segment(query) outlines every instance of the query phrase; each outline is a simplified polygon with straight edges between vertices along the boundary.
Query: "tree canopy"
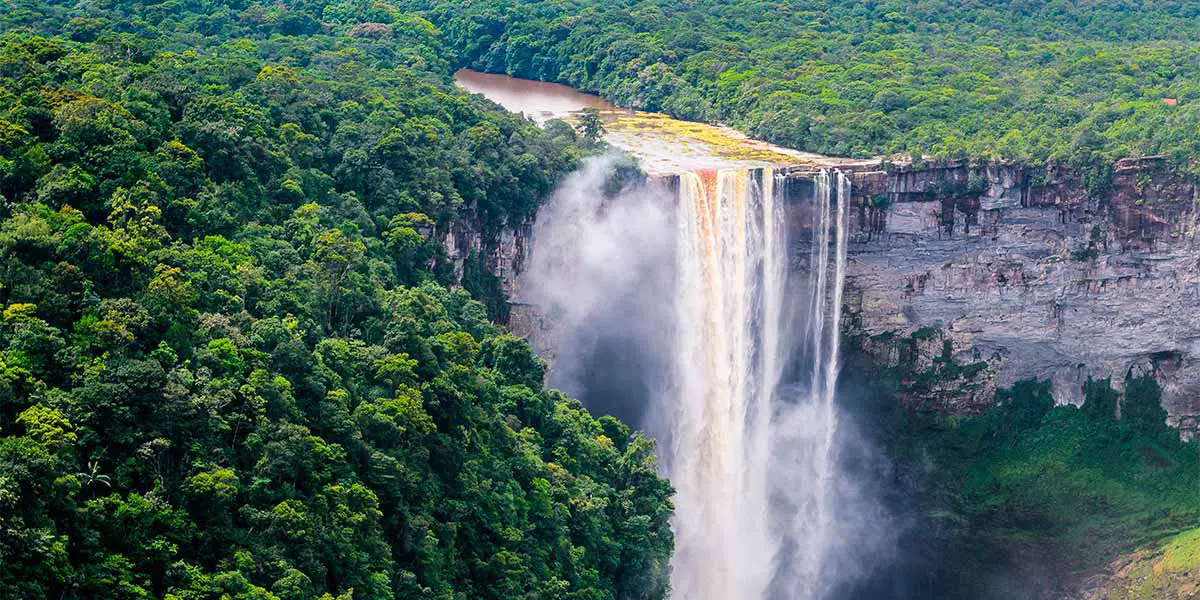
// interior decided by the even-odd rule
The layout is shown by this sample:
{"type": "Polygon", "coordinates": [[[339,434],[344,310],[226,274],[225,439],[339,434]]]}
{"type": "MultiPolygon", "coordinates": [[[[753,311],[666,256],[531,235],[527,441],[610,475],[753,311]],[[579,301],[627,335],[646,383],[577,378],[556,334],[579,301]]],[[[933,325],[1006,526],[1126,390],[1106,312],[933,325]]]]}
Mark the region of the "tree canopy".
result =
{"type": "Polygon", "coordinates": [[[841,1],[699,0],[683,3],[654,0],[584,0],[515,2],[504,0],[404,0],[439,26],[465,66],[529,78],[556,81],[601,94],[621,104],[696,120],[726,122],[753,135],[791,147],[840,156],[895,154],[1032,162],[1051,160],[1089,165],[1129,156],[1165,154],[1183,164],[1200,154],[1200,6],[1183,0],[1138,0],[1099,2],[1002,0],[969,2],[949,0],[850,2],[841,1]]]}
{"type": "Polygon", "coordinates": [[[432,25],[385,2],[71,1],[14,0],[0,7],[0,552],[0,598],[361,599],[663,598],[670,547],[670,486],[656,475],[651,442],[611,418],[593,419],[579,403],[542,387],[544,367],[525,343],[492,323],[485,306],[458,286],[437,237],[456,221],[489,232],[524,220],[585,151],[569,127],[552,134],[449,85],[450,61],[432,25]]]}

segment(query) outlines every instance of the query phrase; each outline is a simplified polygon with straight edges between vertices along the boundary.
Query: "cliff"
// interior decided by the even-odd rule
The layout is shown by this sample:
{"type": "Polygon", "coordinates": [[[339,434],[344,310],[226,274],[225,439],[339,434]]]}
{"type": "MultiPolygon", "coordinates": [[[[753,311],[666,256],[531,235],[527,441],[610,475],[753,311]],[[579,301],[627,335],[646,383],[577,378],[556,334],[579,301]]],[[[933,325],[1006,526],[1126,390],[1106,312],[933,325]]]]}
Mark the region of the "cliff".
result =
{"type": "MultiPolygon", "coordinates": [[[[1118,390],[1127,375],[1153,372],[1163,385],[1163,401],[1172,423],[1189,435],[1200,426],[1200,329],[1196,189],[1191,179],[1154,158],[1119,161],[1109,173],[1085,174],[1073,170],[1008,166],[851,164],[843,167],[852,177],[852,206],[845,318],[846,339],[880,365],[898,373],[905,401],[955,413],[974,413],[992,401],[995,388],[1032,377],[1052,380],[1058,403],[1082,403],[1082,387],[1088,378],[1110,378],[1118,390]]],[[[488,245],[468,230],[450,232],[445,245],[452,258],[482,251],[510,297],[515,297],[531,230],[526,225],[488,245]]],[[[810,225],[814,167],[786,168],[790,226],[799,248],[810,225]]],[[[535,307],[514,304],[509,325],[552,361],[555,354],[553,328],[535,307]]],[[[794,269],[806,270],[805,252],[795,251],[794,269]]]]}
{"type": "Polygon", "coordinates": [[[428,232],[441,246],[446,258],[453,267],[455,280],[462,281],[468,261],[474,257],[483,261],[485,268],[498,278],[501,289],[507,298],[515,297],[522,269],[529,251],[532,234],[532,223],[524,223],[500,229],[496,234],[486,234],[478,219],[465,217],[455,221],[445,230],[428,232]]]}
{"type": "Polygon", "coordinates": [[[1090,177],[1063,169],[946,165],[920,169],[910,167],[856,173],[848,287],[849,329],[863,350],[890,367],[909,360],[912,373],[932,368],[948,354],[960,366],[954,378],[914,392],[913,399],[955,412],[972,412],[991,401],[995,387],[1030,377],[1051,378],[1058,403],[1082,403],[1082,384],[1089,378],[1109,378],[1119,387],[1127,375],[1153,372],[1164,387],[1163,401],[1173,424],[1191,433],[1200,413],[1200,370],[1196,369],[1200,321],[1197,281],[1199,257],[1196,235],[1196,191],[1191,179],[1151,158],[1117,162],[1112,172],[1090,177]]]}

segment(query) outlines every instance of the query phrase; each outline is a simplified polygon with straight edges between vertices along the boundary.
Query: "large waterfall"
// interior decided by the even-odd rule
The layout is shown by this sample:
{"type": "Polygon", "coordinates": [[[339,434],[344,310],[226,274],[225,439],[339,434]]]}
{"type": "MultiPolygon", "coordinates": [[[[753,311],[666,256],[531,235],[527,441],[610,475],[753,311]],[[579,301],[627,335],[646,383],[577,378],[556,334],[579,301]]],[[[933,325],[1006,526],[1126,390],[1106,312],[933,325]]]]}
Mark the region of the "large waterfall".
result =
{"type": "Polygon", "coordinates": [[[675,293],[679,323],[676,377],[670,424],[674,445],[669,454],[669,473],[677,491],[676,554],[673,584],[676,599],[721,600],[765,597],[778,545],[768,520],[770,495],[768,474],[771,404],[781,374],[781,339],[788,338],[781,309],[786,285],[786,247],[783,240],[782,207],[776,202],[773,172],[767,169],[688,173],[680,177],[678,205],[679,282],[675,293]]]}
{"type": "Polygon", "coordinates": [[[847,529],[845,482],[837,474],[839,419],[835,395],[846,262],[849,180],[838,171],[820,171],[811,192],[769,168],[695,171],[681,174],[673,198],[657,186],[637,186],[615,196],[603,195],[605,165],[593,164],[567,182],[539,217],[526,299],[558,319],[558,354],[552,383],[580,395],[593,410],[616,413],[657,437],[663,466],[676,489],[676,546],[671,579],[673,600],[788,600],[826,597],[854,566],[846,558],[846,539],[863,540],[861,531],[847,529]]]}
{"type": "Polygon", "coordinates": [[[834,451],[837,417],[834,396],[839,367],[840,322],[846,259],[849,180],[839,172],[820,171],[814,189],[810,276],[806,286],[789,281],[788,243],[783,215],[785,185],[777,185],[772,169],[692,172],[680,176],[677,210],[679,276],[675,296],[679,322],[670,426],[673,443],[668,454],[668,472],[677,490],[677,547],[673,580],[674,597],[680,600],[757,600],[769,597],[812,598],[822,595],[826,555],[834,542],[834,451]],[[785,372],[796,378],[807,371],[807,385],[784,385],[785,372]]]}

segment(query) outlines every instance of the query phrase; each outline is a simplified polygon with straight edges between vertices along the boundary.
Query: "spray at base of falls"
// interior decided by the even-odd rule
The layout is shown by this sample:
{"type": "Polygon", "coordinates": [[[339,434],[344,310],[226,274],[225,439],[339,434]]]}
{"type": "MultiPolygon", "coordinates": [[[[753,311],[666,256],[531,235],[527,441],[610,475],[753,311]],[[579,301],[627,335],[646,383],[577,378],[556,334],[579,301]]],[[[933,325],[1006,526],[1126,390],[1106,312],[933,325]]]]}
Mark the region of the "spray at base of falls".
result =
{"type": "Polygon", "coordinates": [[[815,598],[823,593],[825,558],[832,543],[836,415],[834,398],[839,367],[840,319],[845,273],[850,182],[841,172],[820,172],[816,184],[810,282],[803,288],[789,284],[787,242],[783,216],[784,190],[771,169],[693,172],[680,176],[678,203],[677,361],[669,424],[673,444],[666,456],[668,473],[677,490],[676,545],[672,585],[677,600],[759,600],[770,597],[815,598]],[[793,359],[811,374],[807,389],[780,385],[793,359]],[[801,319],[806,323],[801,337],[791,333],[801,319]],[[796,304],[793,291],[806,299],[796,304]]]}

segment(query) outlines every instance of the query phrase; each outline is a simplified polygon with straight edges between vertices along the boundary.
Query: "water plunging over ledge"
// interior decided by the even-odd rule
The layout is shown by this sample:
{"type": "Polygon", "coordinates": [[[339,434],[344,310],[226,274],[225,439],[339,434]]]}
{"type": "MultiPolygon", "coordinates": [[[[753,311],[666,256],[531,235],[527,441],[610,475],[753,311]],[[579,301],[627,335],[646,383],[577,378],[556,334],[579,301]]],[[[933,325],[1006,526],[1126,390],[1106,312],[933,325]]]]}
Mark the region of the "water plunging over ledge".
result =
{"type": "Polygon", "coordinates": [[[784,187],[771,168],[692,172],[681,175],[677,205],[679,277],[673,300],[678,310],[677,360],[666,426],[673,446],[665,453],[667,472],[677,489],[676,553],[672,584],[678,599],[707,600],[820,597],[824,591],[826,561],[837,530],[831,503],[834,499],[836,411],[835,388],[839,368],[840,314],[845,273],[848,181],[842,173],[821,171],[811,203],[817,226],[811,243],[811,272],[806,285],[789,280],[786,232],[783,219],[784,187]]]}
{"type": "Polygon", "coordinates": [[[640,384],[642,401],[653,406],[628,408],[622,416],[658,439],[662,466],[676,488],[675,547],[671,580],[674,600],[761,600],[826,597],[843,578],[834,568],[854,534],[840,527],[836,387],[839,370],[840,325],[847,257],[850,181],[840,170],[819,166],[842,161],[778,148],[722,128],[622,110],[565,87],[460,71],[459,85],[484,93],[507,108],[531,113],[540,122],[593,106],[605,112],[608,143],[639,157],[644,168],[669,173],[612,198],[600,192],[611,159],[593,160],[564,183],[538,217],[521,299],[557,316],[559,356],[551,381],[604,413],[614,397],[629,394],[629,386],[612,382],[620,369],[638,370],[641,365],[614,361],[613,356],[632,355],[658,373],[640,384]],[[784,214],[790,209],[810,215],[809,242],[800,253],[784,214]],[[814,167],[812,186],[796,186],[774,167],[801,163],[814,167]],[[806,275],[791,267],[806,262],[806,275]]]}

